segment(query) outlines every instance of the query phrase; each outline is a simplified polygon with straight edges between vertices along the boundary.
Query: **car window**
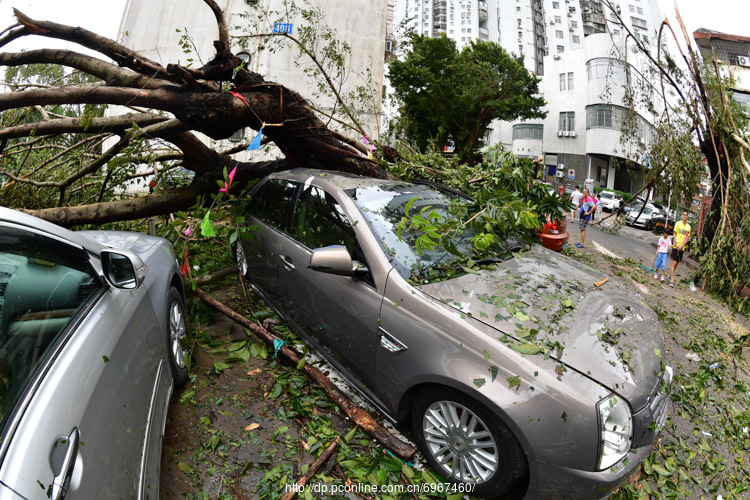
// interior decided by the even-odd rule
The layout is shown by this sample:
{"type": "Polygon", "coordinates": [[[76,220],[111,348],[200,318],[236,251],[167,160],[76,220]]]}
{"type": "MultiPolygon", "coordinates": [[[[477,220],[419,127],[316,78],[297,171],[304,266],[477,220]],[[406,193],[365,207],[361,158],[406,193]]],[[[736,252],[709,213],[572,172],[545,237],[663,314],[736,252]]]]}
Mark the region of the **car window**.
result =
{"type": "Polygon", "coordinates": [[[0,426],[4,427],[6,421],[16,403],[24,392],[33,375],[43,362],[51,346],[74,318],[85,303],[102,288],[101,283],[89,266],[85,252],[52,239],[14,228],[0,227],[0,426]]]}
{"type": "Polygon", "coordinates": [[[300,193],[295,209],[292,226],[292,235],[301,242],[312,249],[335,245],[345,245],[350,254],[354,253],[356,237],[350,221],[340,206],[332,196],[316,186],[308,185],[300,193]]]}
{"type": "Polygon", "coordinates": [[[296,189],[297,183],[281,179],[270,179],[253,195],[249,207],[249,212],[265,222],[277,228],[282,229],[286,228],[286,217],[296,189]]]}

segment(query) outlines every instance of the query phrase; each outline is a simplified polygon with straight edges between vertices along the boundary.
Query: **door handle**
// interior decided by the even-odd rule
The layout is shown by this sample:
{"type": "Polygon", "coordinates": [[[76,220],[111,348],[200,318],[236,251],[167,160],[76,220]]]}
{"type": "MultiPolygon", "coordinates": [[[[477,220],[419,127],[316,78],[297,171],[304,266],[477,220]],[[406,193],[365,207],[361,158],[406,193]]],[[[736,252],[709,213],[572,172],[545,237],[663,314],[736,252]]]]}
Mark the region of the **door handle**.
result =
{"type": "Polygon", "coordinates": [[[282,262],[286,269],[290,271],[295,270],[295,267],[291,258],[287,256],[283,255],[279,256],[282,262]]]}
{"type": "Polygon", "coordinates": [[[77,457],[80,440],[80,434],[77,428],[74,428],[69,435],[67,441],[67,447],[60,471],[54,478],[52,486],[51,496],[52,500],[62,500],[67,494],[77,457]]]}

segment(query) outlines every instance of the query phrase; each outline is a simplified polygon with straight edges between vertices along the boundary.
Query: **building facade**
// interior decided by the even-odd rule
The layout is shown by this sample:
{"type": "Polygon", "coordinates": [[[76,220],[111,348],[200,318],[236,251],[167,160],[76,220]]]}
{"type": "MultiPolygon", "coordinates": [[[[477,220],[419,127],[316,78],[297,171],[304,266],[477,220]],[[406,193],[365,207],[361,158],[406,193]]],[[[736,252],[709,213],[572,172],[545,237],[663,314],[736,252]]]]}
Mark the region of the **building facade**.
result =
{"type": "Polygon", "coordinates": [[[649,168],[643,154],[653,135],[653,126],[664,103],[651,84],[653,73],[645,57],[636,50],[632,40],[627,41],[623,23],[641,42],[651,45],[662,18],[657,0],[622,0],[613,3],[617,15],[598,0],[396,0],[396,21],[417,33],[433,36],[445,35],[455,41],[459,49],[476,40],[487,40],[498,43],[511,53],[524,56],[524,67],[541,77],[540,92],[547,102],[545,119],[514,123],[494,122],[485,141],[490,144],[500,143],[520,157],[536,158],[543,156],[549,177],[571,184],[583,184],[586,179],[593,179],[595,185],[630,192],[638,191],[643,185],[644,171],[649,168]],[[624,105],[625,89],[629,85],[650,96],[631,113],[624,105]]]}
{"type": "Polygon", "coordinates": [[[693,37],[698,45],[702,56],[708,61],[715,59],[722,77],[730,76],[734,79],[733,94],[733,99],[744,106],[750,115],[750,37],[723,33],[704,29],[699,29],[693,33],[693,37]]]}

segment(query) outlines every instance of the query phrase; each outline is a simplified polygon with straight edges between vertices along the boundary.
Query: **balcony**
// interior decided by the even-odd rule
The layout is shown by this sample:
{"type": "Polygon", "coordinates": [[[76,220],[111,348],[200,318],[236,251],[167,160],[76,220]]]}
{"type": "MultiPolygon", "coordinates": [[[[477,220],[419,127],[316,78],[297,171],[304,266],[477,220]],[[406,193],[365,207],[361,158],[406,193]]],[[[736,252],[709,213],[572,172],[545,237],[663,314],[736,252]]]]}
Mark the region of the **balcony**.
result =
{"type": "Polygon", "coordinates": [[[489,40],[489,30],[485,28],[480,28],[482,27],[478,28],[479,36],[480,39],[483,40],[489,40]]]}

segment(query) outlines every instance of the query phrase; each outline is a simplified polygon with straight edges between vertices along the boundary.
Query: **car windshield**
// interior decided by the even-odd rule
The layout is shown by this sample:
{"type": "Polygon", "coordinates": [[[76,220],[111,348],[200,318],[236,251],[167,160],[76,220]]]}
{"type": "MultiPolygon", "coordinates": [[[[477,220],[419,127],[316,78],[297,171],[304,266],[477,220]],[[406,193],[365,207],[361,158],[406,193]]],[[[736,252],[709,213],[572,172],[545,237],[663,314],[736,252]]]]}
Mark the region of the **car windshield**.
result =
{"type": "MultiPolygon", "coordinates": [[[[393,265],[404,278],[425,278],[431,270],[449,265],[458,258],[440,246],[431,250],[422,249],[422,254],[417,250],[416,239],[421,234],[410,231],[406,228],[402,230],[400,240],[397,231],[397,227],[404,216],[407,203],[414,199],[410,209],[410,214],[415,214],[425,207],[429,207],[443,218],[450,217],[449,210],[451,203],[468,203],[465,199],[457,195],[440,191],[429,186],[406,184],[385,184],[381,185],[358,188],[350,194],[367,221],[393,265]]],[[[454,237],[454,244],[460,253],[469,257],[472,252],[472,239],[475,233],[468,225],[454,237]]]]}
{"type": "Polygon", "coordinates": [[[608,192],[601,192],[600,194],[601,198],[606,199],[613,199],[614,197],[614,193],[608,192]]]}

